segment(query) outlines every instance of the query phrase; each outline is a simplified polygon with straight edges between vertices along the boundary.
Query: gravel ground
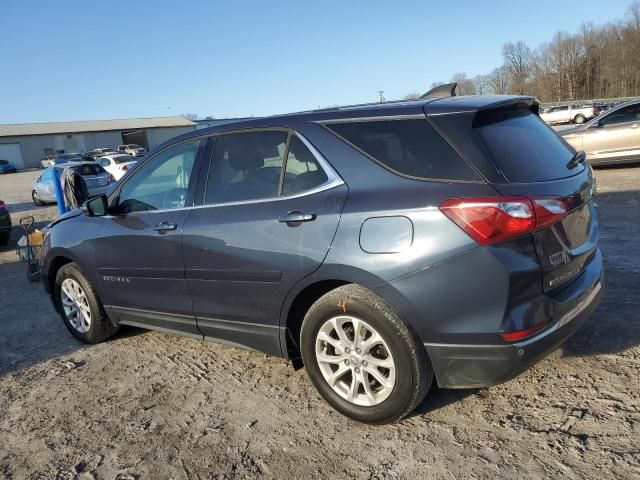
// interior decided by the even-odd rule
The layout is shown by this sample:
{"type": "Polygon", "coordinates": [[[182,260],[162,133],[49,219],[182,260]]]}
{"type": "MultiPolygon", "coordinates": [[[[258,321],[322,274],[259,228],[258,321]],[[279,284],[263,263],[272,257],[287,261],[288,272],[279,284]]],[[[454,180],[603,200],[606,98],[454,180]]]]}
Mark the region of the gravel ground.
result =
{"type": "MultiPolygon", "coordinates": [[[[0,478],[120,478],[413,478],[640,478],[640,315],[637,292],[640,287],[640,225],[638,221],[640,167],[597,170],[602,244],[608,274],[606,299],[592,319],[560,349],[517,378],[505,384],[484,390],[447,391],[434,388],[415,414],[397,425],[368,427],[350,421],[331,410],[316,393],[303,370],[296,372],[283,360],[248,351],[155,332],[125,329],[113,340],[96,346],[81,345],[68,333],[39,285],[29,284],[13,250],[0,253],[0,478]]],[[[20,216],[32,213],[40,222],[55,217],[55,207],[34,208],[30,202],[29,186],[38,172],[27,172],[0,178],[0,197],[11,206],[15,224],[20,216]]]]}

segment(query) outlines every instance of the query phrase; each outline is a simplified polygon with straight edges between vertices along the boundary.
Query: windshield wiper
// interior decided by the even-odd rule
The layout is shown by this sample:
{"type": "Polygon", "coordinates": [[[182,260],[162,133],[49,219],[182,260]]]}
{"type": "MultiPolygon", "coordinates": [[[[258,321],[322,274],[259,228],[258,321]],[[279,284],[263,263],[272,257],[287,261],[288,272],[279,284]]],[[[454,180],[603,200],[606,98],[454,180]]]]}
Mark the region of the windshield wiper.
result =
{"type": "Polygon", "coordinates": [[[580,164],[585,162],[586,158],[586,153],[583,151],[577,151],[566,165],[568,169],[572,169],[579,165],[580,164]]]}

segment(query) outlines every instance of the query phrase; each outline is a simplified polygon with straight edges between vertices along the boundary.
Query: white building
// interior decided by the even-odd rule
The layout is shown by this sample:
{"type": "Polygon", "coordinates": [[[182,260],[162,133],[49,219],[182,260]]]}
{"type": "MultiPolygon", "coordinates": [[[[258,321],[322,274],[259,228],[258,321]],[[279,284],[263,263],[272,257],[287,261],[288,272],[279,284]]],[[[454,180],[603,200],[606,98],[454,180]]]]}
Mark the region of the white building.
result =
{"type": "Polygon", "coordinates": [[[0,124],[0,158],[14,162],[19,169],[39,167],[41,158],[46,155],[54,155],[58,153],[80,153],[102,147],[110,147],[116,149],[119,145],[132,143],[140,145],[148,150],[175,136],[196,129],[196,123],[178,116],[131,119],[19,124],[0,124]]]}

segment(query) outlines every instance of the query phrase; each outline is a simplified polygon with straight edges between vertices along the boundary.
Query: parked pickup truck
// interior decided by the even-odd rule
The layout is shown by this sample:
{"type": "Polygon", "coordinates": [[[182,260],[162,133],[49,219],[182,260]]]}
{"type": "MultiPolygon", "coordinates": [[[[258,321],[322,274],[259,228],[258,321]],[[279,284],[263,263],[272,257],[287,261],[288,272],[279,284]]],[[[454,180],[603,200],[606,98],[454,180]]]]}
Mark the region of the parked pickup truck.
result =
{"type": "Polygon", "coordinates": [[[548,124],[574,123],[578,124],[582,124],[594,117],[598,114],[597,108],[593,104],[589,105],[566,105],[549,107],[540,111],[540,117],[548,124]]]}

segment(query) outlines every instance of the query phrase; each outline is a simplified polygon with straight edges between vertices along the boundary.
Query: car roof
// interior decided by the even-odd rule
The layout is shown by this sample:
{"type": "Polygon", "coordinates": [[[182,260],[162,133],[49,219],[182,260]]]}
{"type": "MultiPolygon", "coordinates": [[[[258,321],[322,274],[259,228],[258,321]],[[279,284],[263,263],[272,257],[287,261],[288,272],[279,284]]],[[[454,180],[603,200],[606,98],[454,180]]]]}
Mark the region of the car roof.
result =
{"type": "Polygon", "coordinates": [[[458,96],[443,98],[427,98],[417,100],[382,102],[326,108],[265,117],[260,117],[199,129],[182,135],[178,138],[184,139],[205,134],[212,133],[253,128],[274,127],[287,127],[300,122],[324,122],[334,120],[339,120],[416,115],[450,113],[457,112],[468,112],[498,107],[502,105],[515,105],[519,104],[530,107],[539,103],[535,97],[525,96],[501,95],[485,96],[458,96]]]}

